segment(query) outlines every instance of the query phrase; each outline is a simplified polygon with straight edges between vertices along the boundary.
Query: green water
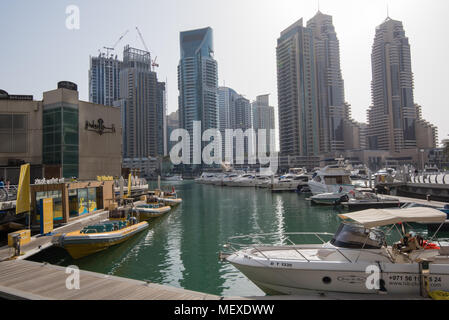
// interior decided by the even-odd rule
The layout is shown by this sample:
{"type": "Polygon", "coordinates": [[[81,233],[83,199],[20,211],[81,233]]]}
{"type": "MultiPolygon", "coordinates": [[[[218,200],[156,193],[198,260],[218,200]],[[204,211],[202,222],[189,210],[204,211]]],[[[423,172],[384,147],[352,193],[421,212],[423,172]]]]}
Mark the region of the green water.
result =
{"type": "Polygon", "coordinates": [[[306,196],[295,193],[272,193],[266,189],[222,187],[198,184],[192,181],[172,182],[183,201],[181,205],[165,216],[151,222],[149,230],[142,232],[124,243],[99,253],[77,260],[72,260],[63,249],[53,248],[32,258],[36,261],[43,261],[64,266],[77,265],[80,269],[169,285],[216,295],[237,296],[264,295],[261,291],[229,263],[219,261],[218,255],[230,236],[266,233],[276,233],[280,237],[287,232],[335,232],[339,224],[338,211],[331,207],[320,207],[312,206],[305,200],[306,196]]]}

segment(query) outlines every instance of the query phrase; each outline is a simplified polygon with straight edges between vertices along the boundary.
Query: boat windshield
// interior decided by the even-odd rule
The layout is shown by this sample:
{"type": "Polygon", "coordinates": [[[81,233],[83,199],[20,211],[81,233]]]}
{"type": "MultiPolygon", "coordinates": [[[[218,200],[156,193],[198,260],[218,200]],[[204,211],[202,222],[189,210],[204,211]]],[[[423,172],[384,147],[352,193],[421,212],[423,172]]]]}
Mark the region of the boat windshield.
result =
{"type": "Polygon", "coordinates": [[[360,249],[380,249],[385,242],[385,237],[384,233],[380,230],[376,229],[367,229],[362,226],[355,225],[351,224],[342,223],[331,241],[334,246],[343,248],[360,249]]]}

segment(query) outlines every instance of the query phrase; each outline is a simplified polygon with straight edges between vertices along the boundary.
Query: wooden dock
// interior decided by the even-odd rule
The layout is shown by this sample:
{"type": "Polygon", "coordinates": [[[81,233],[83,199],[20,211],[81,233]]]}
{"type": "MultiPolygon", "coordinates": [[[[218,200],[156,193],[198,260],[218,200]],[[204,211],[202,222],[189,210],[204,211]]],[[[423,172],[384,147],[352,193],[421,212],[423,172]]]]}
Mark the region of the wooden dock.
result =
{"type": "MultiPolygon", "coordinates": [[[[84,226],[97,223],[108,218],[109,211],[100,211],[94,213],[88,214],[70,222],[64,226],[54,229],[52,233],[54,234],[59,233],[66,233],[75,231],[83,228],[84,226]]],[[[31,241],[27,244],[21,247],[21,251],[22,255],[18,258],[19,260],[27,258],[43,250],[52,246],[51,239],[52,241],[52,236],[43,236],[38,235],[31,237],[31,241]]],[[[14,248],[4,246],[0,248],[0,261],[6,260],[10,258],[14,255],[14,248]]]]}
{"type": "Polygon", "coordinates": [[[66,288],[66,282],[71,273],[66,273],[65,267],[23,260],[0,261],[0,298],[12,300],[258,300],[262,301],[273,300],[430,300],[419,296],[400,296],[332,293],[320,294],[281,296],[224,297],[163,285],[81,270],[79,276],[80,284],[79,289],[70,289],[66,288]]]}
{"type": "Polygon", "coordinates": [[[412,203],[416,203],[416,204],[428,206],[436,208],[442,208],[446,205],[448,204],[448,203],[436,201],[429,201],[421,199],[411,198],[396,196],[392,195],[392,196],[389,195],[386,197],[398,199],[401,203],[401,204],[412,203]]]}
{"type": "Polygon", "coordinates": [[[79,279],[79,289],[68,289],[65,282],[72,273],[66,273],[66,268],[53,265],[22,260],[0,261],[0,298],[8,299],[45,300],[220,300],[222,297],[152,283],[80,270],[79,279]]]}

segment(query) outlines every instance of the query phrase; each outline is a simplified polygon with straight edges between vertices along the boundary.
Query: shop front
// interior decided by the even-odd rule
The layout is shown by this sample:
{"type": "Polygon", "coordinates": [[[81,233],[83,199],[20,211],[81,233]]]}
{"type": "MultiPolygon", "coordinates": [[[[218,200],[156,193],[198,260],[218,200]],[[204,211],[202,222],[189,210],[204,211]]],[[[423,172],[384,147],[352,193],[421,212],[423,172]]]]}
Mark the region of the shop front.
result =
{"type": "Polygon", "coordinates": [[[65,223],[69,221],[80,217],[109,207],[114,200],[113,181],[86,181],[84,182],[77,182],[50,184],[35,185],[31,186],[31,204],[33,215],[32,221],[36,224],[40,222],[40,217],[43,210],[43,200],[49,198],[53,200],[53,219],[54,223],[65,223]]]}

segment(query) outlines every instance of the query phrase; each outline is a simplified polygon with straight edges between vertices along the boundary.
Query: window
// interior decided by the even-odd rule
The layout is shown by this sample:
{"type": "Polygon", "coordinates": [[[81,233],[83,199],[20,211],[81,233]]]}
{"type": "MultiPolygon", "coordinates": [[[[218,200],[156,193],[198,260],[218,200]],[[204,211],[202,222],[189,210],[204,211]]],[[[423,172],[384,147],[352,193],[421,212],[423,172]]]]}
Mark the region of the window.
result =
{"type": "Polygon", "coordinates": [[[27,153],[27,128],[28,116],[25,114],[0,114],[0,153],[27,153]]]}
{"type": "Polygon", "coordinates": [[[380,230],[374,229],[367,229],[361,226],[342,223],[331,241],[334,246],[342,248],[363,249],[380,249],[385,242],[385,237],[384,233],[380,230]]]}

